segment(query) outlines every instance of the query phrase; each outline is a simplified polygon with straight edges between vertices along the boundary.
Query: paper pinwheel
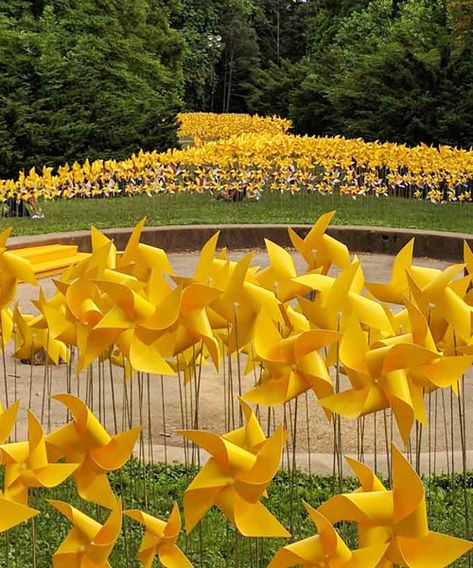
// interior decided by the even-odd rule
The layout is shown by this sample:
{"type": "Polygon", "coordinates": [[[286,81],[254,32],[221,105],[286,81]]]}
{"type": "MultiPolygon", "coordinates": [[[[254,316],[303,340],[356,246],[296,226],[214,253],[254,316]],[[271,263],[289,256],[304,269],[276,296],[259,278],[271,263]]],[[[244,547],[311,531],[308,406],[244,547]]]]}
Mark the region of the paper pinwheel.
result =
{"type": "Polygon", "coordinates": [[[0,450],[5,468],[5,484],[4,497],[24,505],[28,504],[28,489],[33,488],[44,487],[49,488],[56,487],[65,481],[78,467],[77,463],[64,464],[51,462],[48,458],[46,447],[46,440],[41,425],[32,413],[28,410],[28,441],[0,445],[0,450]]]}
{"type": "MultiPolygon", "coordinates": [[[[384,372],[382,365],[383,359],[386,355],[385,350],[370,350],[366,336],[356,318],[352,316],[345,330],[340,346],[340,357],[344,370],[352,384],[353,388],[328,397],[319,401],[322,407],[341,415],[354,418],[386,408],[391,407],[403,439],[406,444],[415,418],[415,404],[420,402],[423,408],[423,401],[412,395],[410,382],[404,369],[400,369],[384,372]]],[[[417,415],[421,416],[423,412],[419,411],[417,415]]]]}
{"type": "Polygon", "coordinates": [[[270,266],[257,273],[257,280],[260,285],[266,289],[271,290],[281,302],[286,302],[303,293],[307,288],[302,284],[298,284],[293,280],[298,277],[293,259],[290,253],[283,248],[269,240],[265,239],[266,248],[270,262],[270,266]]]}
{"type": "Polygon", "coordinates": [[[295,278],[294,282],[304,285],[317,293],[313,303],[304,297],[299,299],[303,312],[312,324],[325,329],[338,329],[339,314],[349,317],[353,314],[363,323],[369,327],[387,334],[392,334],[392,326],[383,308],[379,303],[368,298],[360,293],[364,283],[364,278],[359,260],[355,257],[352,262],[344,268],[335,279],[321,274],[311,273],[295,278]]]}
{"type": "Polygon", "coordinates": [[[426,503],[422,481],[404,456],[393,443],[392,449],[393,489],[388,492],[372,471],[365,465],[352,459],[346,459],[361,482],[361,488],[353,493],[334,496],[317,509],[333,524],[342,520],[356,522],[358,529],[360,546],[370,546],[374,544],[385,543],[390,545],[385,554],[385,567],[397,565],[413,568],[442,568],[448,566],[458,558],[473,548],[473,543],[457,538],[430,531],[428,525],[426,503]]]}
{"type": "MultiPolygon", "coordinates": [[[[3,498],[1,491],[0,493],[0,533],[8,530],[28,520],[40,512],[16,502],[3,498]]],[[[4,412],[0,404],[0,444],[3,444],[8,438],[14,426],[19,406],[19,401],[7,409],[4,412]]],[[[0,450],[0,464],[2,455],[0,450]]]]}
{"type": "Polygon", "coordinates": [[[112,436],[106,430],[100,423],[84,402],[74,396],[67,394],[62,394],[51,397],[66,405],[74,418],[70,423],[48,435],[46,439],[49,454],[58,459],[64,457],[68,463],[80,463],[73,475],[79,495],[84,499],[111,509],[114,505],[116,500],[111,488],[106,474],[121,468],[129,459],[141,429],[140,427],[112,436]]]}
{"type": "MultiPolygon", "coordinates": [[[[5,411],[0,403],[0,444],[4,444],[4,442],[8,439],[15,424],[20,403],[17,401],[11,406],[7,409],[5,411]]],[[[1,451],[0,454],[1,457],[1,451]]]]}
{"type": "Polygon", "coordinates": [[[156,555],[158,555],[160,563],[166,568],[192,568],[192,565],[176,544],[181,528],[181,518],[177,504],[175,504],[167,523],[161,520],[148,514],[138,510],[130,510],[124,511],[125,515],[133,519],[141,524],[145,527],[146,531],[138,553],[138,557],[144,568],[151,568],[156,555]]]}
{"type": "Polygon", "coordinates": [[[191,483],[184,494],[184,507],[186,530],[190,532],[212,506],[216,505],[242,535],[252,537],[288,537],[289,533],[259,501],[264,496],[268,486],[278,469],[286,434],[280,426],[270,438],[266,438],[255,415],[248,405],[241,401],[241,405],[246,419],[246,425],[223,436],[201,431],[185,431],[180,433],[209,453],[211,457],[191,483]]]}
{"type": "Polygon", "coordinates": [[[102,525],[69,504],[61,501],[50,500],[49,503],[68,519],[72,523],[73,527],[54,554],[52,564],[54,568],[111,568],[108,560],[121,530],[122,522],[121,500],[116,501],[106,522],[102,525]]]}
{"type": "Polygon", "coordinates": [[[268,314],[262,313],[257,319],[254,337],[254,350],[257,357],[264,365],[270,376],[254,389],[245,395],[244,399],[250,402],[272,406],[280,405],[296,397],[312,387],[318,397],[326,397],[333,394],[333,385],[324,360],[318,352],[322,347],[336,343],[341,336],[337,332],[324,330],[312,330],[283,339],[268,314]]]}
{"type": "Polygon", "coordinates": [[[268,568],[286,568],[298,565],[308,568],[376,568],[387,550],[388,545],[383,543],[352,551],[348,547],[338,534],[333,526],[321,513],[304,503],[306,509],[312,521],[317,528],[318,535],[286,546],[280,549],[269,564],[268,568]]]}
{"type": "Polygon", "coordinates": [[[396,256],[393,264],[391,278],[389,283],[366,283],[367,289],[379,300],[384,302],[402,305],[404,297],[408,294],[409,288],[409,284],[407,276],[407,271],[412,265],[414,246],[414,238],[406,244],[396,256]]]}
{"type": "Polygon", "coordinates": [[[426,317],[430,320],[434,336],[437,340],[445,328],[442,322],[451,326],[455,332],[456,336],[465,342],[469,342],[472,334],[472,320],[473,308],[466,303],[463,297],[470,282],[471,276],[460,280],[462,293],[458,293],[456,286],[458,282],[453,279],[466,268],[464,264],[450,265],[443,271],[413,266],[408,271],[409,287],[413,298],[426,317]]]}
{"type": "Polygon", "coordinates": [[[230,353],[247,345],[251,340],[257,317],[261,311],[266,312],[273,321],[284,323],[280,308],[280,304],[273,292],[260,287],[246,279],[251,259],[251,254],[241,259],[234,268],[227,286],[221,295],[209,306],[227,322],[231,325],[231,331],[227,347],[230,353]]]}
{"type": "Polygon", "coordinates": [[[29,507],[2,497],[0,492],[0,533],[7,531],[13,528],[39,514],[39,511],[36,510],[29,507]]]}
{"type": "Polygon", "coordinates": [[[349,263],[349,252],[347,247],[332,237],[325,234],[330,222],[335,214],[335,210],[321,216],[304,239],[298,236],[293,229],[289,228],[289,236],[294,247],[301,255],[308,264],[309,270],[321,268],[325,275],[333,264],[344,269],[349,263]]]}

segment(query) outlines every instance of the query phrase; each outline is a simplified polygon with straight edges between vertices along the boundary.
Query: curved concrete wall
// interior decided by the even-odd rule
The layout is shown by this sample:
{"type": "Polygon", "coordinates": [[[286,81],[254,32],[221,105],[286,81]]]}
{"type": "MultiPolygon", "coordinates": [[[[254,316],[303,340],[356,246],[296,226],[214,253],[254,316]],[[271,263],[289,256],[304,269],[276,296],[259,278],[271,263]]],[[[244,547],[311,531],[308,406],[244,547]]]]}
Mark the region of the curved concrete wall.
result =
{"type": "MultiPolygon", "coordinates": [[[[354,226],[330,226],[328,233],[347,245],[351,252],[363,252],[394,255],[411,239],[416,237],[415,256],[423,256],[442,260],[461,261],[463,254],[463,241],[467,240],[473,248],[473,235],[432,231],[354,226]]],[[[259,225],[231,225],[219,226],[213,225],[148,227],[143,230],[142,242],[162,248],[169,252],[197,251],[216,231],[220,230],[219,246],[231,249],[243,249],[264,248],[264,238],[269,239],[285,247],[291,246],[287,231],[287,225],[259,225]]],[[[91,250],[90,232],[86,231],[67,233],[56,233],[23,237],[14,237],[8,241],[9,249],[50,244],[73,244],[78,246],[80,251],[87,252],[91,250]]],[[[108,229],[103,232],[116,243],[118,250],[123,250],[133,229],[108,229]]],[[[304,225],[291,225],[301,236],[306,235],[311,227],[304,225]]]]}

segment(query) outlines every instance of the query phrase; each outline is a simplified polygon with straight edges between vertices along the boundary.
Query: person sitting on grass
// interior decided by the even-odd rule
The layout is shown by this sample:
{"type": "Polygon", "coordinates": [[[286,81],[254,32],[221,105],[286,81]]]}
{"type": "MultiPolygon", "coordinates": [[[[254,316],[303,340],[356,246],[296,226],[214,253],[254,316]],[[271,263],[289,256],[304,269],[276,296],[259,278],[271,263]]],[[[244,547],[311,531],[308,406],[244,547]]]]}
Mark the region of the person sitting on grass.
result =
{"type": "Polygon", "coordinates": [[[13,197],[9,197],[4,202],[2,213],[2,217],[30,217],[33,219],[44,219],[44,214],[40,208],[35,198],[31,197],[27,200],[17,199],[13,197]]]}

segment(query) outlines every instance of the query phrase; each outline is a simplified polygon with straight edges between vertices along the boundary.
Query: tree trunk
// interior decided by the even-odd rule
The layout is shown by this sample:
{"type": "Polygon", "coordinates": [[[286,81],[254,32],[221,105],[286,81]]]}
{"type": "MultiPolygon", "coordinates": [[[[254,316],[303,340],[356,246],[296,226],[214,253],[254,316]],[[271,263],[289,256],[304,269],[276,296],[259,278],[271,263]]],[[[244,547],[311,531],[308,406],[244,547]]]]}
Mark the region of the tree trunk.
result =
{"type": "Polygon", "coordinates": [[[230,106],[232,87],[233,74],[234,56],[234,49],[233,47],[230,55],[229,70],[228,83],[228,87],[226,105],[226,112],[228,113],[230,110],[230,106]]]}

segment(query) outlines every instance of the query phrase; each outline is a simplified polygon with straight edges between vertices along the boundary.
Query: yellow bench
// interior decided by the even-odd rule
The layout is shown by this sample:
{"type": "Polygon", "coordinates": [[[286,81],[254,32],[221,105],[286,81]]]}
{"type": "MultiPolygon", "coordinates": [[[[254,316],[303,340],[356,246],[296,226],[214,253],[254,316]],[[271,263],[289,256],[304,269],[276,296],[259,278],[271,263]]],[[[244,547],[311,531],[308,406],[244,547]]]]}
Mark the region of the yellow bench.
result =
{"type": "Polygon", "coordinates": [[[78,252],[78,247],[74,245],[68,245],[55,244],[33,247],[23,248],[9,251],[9,252],[27,260],[31,263],[35,275],[38,279],[45,278],[60,273],[66,268],[79,262],[89,256],[89,253],[78,252]]]}

